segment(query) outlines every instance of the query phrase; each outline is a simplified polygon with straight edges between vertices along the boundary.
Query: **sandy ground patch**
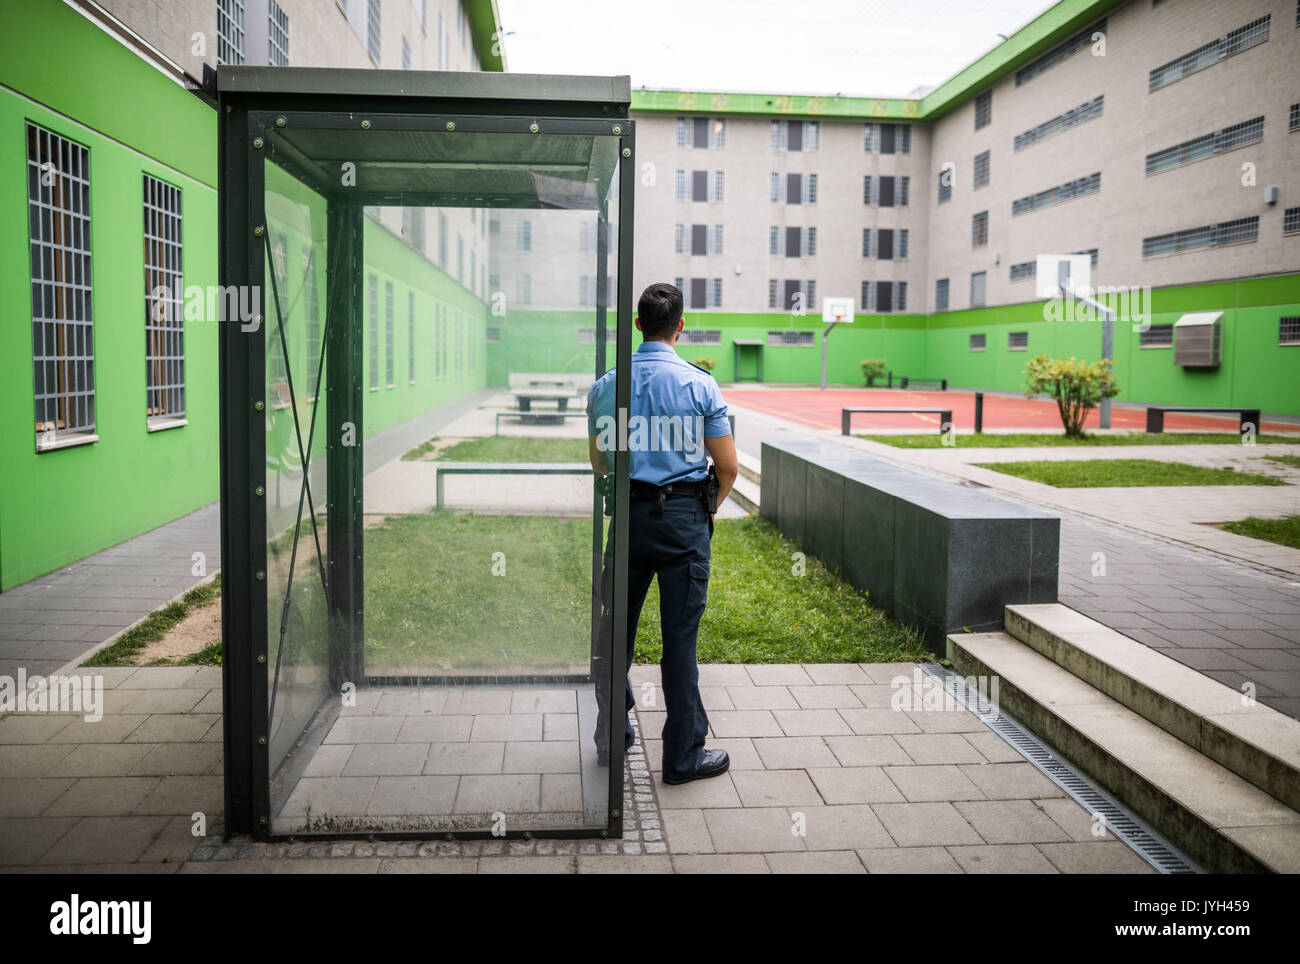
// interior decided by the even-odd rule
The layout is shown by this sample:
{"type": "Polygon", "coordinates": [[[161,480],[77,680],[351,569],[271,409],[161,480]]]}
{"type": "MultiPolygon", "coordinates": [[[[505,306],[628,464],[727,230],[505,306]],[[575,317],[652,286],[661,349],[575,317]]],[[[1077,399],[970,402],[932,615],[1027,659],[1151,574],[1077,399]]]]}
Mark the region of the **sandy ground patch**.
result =
{"type": "Polygon", "coordinates": [[[135,662],[139,665],[146,665],[156,660],[162,659],[171,662],[198,652],[221,639],[221,600],[219,596],[195,608],[160,639],[148,644],[135,655],[135,662]]]}

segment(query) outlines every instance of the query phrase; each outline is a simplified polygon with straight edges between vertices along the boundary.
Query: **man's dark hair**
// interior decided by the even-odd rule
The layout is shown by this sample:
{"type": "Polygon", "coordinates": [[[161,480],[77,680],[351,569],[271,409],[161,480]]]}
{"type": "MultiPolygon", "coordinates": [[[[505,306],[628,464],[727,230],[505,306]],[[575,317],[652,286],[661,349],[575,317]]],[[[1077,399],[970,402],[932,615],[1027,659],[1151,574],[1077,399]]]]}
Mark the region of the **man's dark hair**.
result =
{"type": "Polygon", "coordinates": [[[682,317],[684,300],[681,290],[672,284],[664,283],[655,283],[646,288],[639,299],[637,312],[643,334],[646,338],[661,339],[669,337],[682,317]]]}

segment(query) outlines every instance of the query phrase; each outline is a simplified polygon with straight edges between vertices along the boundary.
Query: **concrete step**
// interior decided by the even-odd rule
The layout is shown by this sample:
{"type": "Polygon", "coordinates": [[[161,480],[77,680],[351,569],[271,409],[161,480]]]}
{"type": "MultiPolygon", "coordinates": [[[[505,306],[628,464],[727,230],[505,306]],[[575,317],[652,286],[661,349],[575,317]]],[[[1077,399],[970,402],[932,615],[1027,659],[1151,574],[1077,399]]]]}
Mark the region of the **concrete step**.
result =
{"type": "Polygon", "coordinates": [[[1293,809],[1300,810],[1300,721],[1249,699],[1243,694],[1061,604],[1008,605],[1004,628],[1013,637],[1293,809]]]}
{"type": "Polygon", "coordinates": [[[761,482],[761,458],[738,450],[737,453],[741,478],[747,479],[757,485],[761,482]]]}
{"type": "Polygon", "coordinates": [[[749,513],[757,514],[759,510],[759,485],[745,476],[743,473],[738,477],[728,499],[735,502],[749,513]]]}
{"type": "Polygon", "coordinates": [[[947,641],[948,657],[962,676],[998,677],[998,706],[1019,721],[1209,871],[1221,873],[1259,872],[1300,873],[1300,817],[1299,813],[1007,633],[951,634],[947,641]]]}

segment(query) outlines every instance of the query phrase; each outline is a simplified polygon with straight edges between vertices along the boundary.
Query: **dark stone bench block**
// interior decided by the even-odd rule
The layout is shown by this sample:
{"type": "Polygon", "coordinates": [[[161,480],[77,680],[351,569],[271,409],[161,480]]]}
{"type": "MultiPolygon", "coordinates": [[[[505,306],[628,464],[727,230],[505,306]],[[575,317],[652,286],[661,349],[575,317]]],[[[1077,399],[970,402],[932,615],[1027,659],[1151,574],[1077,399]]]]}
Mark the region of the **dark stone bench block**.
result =
{"type": "Polygon", "coordinates": [[[948,632],[999,630],[1006,604],[1056,602],[1059,552],[1059,518],[1000,498],[988,492],[857,454],[842,446],[818,441],[796,441],[762,445],[761,515],[770,519],[789,537],[832,569],[839,568],[848,583],[870,594],[873,604],[920,631],[934,652],[943,654],[948,632]],[[776,484],[769,495],[769,480],[776,484]]]}

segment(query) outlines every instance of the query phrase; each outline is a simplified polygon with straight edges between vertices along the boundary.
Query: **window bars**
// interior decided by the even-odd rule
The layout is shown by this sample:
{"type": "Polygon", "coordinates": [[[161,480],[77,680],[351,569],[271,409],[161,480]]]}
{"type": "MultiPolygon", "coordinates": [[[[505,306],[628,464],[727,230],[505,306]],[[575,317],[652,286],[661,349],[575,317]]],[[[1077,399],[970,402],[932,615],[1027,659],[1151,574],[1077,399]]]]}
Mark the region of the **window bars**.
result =
{"type": "Polygon", "coordinates": [[[150,425],[184,417],[185,409],[183,286],[182,195],[178,188],[145,174],[143,178],[143,214],[146,358],[146,418],[150,425]]]}

